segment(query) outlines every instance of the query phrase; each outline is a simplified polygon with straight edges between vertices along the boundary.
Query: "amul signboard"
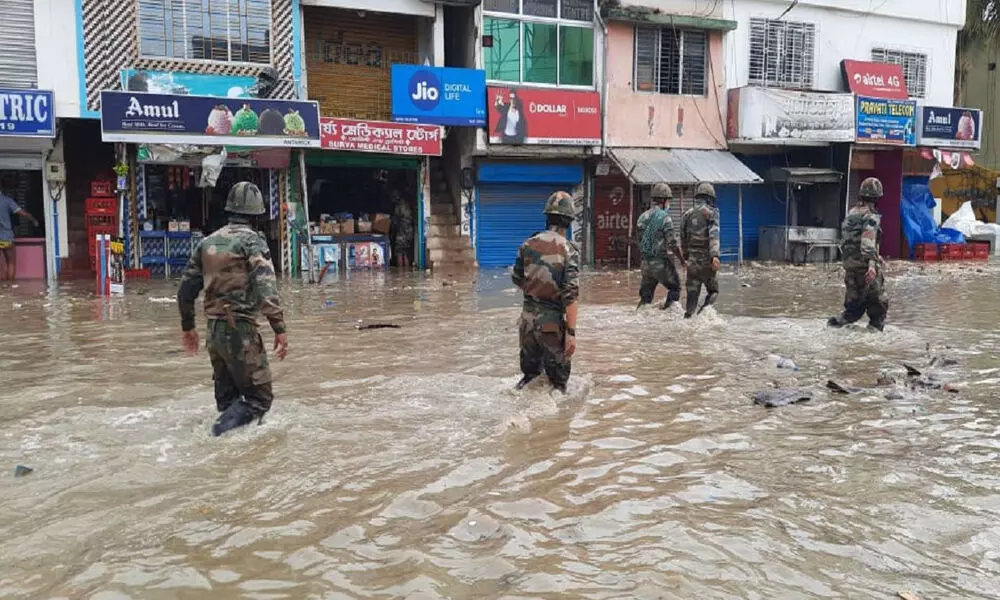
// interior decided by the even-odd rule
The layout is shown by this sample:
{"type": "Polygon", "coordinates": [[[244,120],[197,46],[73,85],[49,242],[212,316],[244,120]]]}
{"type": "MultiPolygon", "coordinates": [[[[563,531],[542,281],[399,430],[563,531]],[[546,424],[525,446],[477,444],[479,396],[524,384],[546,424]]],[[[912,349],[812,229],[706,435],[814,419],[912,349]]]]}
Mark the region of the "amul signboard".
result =
{"type": "Polygon", "coordinates": [[[932,146],[946,148],[971,149],[977,150],[981,149],[982,123],[983,114],[981,110],[965,108],[922,106],[918,114],[918,144],[922,146],[932,146]]]}

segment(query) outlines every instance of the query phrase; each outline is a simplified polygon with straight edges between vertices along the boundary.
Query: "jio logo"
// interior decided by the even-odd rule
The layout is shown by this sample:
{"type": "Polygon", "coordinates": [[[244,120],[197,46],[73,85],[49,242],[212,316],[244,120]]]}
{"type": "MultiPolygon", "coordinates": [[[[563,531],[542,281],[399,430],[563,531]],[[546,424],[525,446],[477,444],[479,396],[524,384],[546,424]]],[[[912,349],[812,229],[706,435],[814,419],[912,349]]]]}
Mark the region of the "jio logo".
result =
{"type": "Polygon", "coordinates": [[[421,70],[415,73],[411,78],[409,84],[409,92],[414,106],[423,111],[429,111],[434,109],[439,104],[441,86],[437,77],[429,71],[421,70]]]}

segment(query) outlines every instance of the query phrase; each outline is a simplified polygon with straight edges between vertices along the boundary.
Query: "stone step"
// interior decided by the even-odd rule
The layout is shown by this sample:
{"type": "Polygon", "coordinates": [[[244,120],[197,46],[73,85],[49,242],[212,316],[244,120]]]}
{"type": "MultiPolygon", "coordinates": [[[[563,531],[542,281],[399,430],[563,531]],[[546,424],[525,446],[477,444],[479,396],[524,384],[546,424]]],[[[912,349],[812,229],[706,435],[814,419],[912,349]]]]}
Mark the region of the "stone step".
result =
{"type": "Polygon", "coordinates": [[[431,215],[438,214],[451,215],[456,214],[455,205],[449,201],[439,201],[435,202],[432,198],[430,209],[431,215]]]}
{"type": "Polygon", "coordinates": [[[428,237],[457,237],[461,235],[461,227],[458,225],[430,225],[427,233],[428,237]]]}
{"type": "Polygon", "coordinates": [[[468,247],[462,248],[432,248],[428,247],[428,258],[432,263],[439,262],[475,262],[475,257],[474,250],[468,247]]]}
{"type": "Polygon", "coordinates": [[[437,262],[433,262],[431,266],[432,270],[440,274],[448,275],[473,271],[478,268],[478,264],[474,261],[441,261],[437,262]]]}
{"type": "Polygon", "coordinates": [[[448,249],[461,250],[469,247],[470,241],[468,238],[457,236],[453,237],[433,236],[427,238],[427,249],[448,249]]]}
{"type": "Polygon", "coordinates": [[[459,226],[460,222],[457,216],[453,214],[434,214],[433,211],[428,221],[430,225],[455,226],[459,226]]]}

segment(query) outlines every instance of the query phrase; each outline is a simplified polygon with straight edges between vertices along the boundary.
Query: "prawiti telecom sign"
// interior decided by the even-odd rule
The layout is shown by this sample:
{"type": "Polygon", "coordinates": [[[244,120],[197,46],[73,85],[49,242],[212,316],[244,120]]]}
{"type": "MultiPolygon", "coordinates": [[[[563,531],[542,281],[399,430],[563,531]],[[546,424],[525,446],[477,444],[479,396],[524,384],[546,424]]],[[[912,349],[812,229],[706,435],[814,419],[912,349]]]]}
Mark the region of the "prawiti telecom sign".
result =
{"type": "Polygon", "coordinates": [[[8,137],[13,136],[55,138],[55,122],[53,93],[49,91],[0,89],[0,136],[8,137]]]}
{"type": "Polygon", "coordinates": [[[437,125],[482,127],[487,124],[485,71],[481,70],[394,64],[391,70],[392,114],[394,122],[437,125]]]}

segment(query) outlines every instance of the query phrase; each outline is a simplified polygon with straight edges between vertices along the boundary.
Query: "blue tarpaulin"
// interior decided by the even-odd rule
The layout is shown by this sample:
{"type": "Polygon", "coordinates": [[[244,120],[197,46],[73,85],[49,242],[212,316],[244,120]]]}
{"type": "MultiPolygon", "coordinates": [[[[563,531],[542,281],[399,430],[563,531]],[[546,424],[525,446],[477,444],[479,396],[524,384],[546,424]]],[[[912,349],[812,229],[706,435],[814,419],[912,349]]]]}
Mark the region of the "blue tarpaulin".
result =
{"type": "Polygon", "coordinates": [[[915,244],[923,243],[965,243],[964,236],[956,230],[940,228],[934,220],[932,211],[935,205],[935,201],[930,192],[926,182],[904,182],[901,202],[901,216],[903,228],[909,247],[909,256],[913,256],[915,244]]]}

